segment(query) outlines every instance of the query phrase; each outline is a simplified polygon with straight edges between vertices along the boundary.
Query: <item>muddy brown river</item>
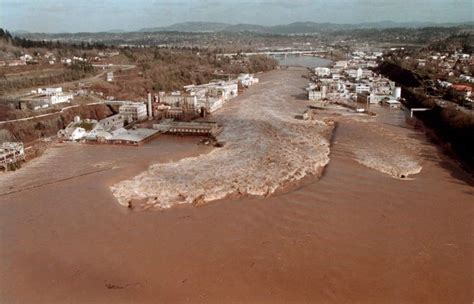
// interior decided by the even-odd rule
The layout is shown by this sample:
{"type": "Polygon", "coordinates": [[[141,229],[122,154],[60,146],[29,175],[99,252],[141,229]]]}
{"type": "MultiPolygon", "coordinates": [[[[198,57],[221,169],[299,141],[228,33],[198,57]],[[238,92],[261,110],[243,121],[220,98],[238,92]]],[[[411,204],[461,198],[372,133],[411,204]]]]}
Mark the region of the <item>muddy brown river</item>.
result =
{"type": "MultiPolygon", "coordinates": [[[[211,153],[211,149],[197,144],[200,139],[163,136],[140,148],[64,144],[55,146],[17,172],[0,175],[0,303],[472,303],[473,277],[472,254],[473,180],[406,121],[403,112],[374,107],[379,116],[369,121],[340,116],[331,141],[329,161],[321,177],[307,177],[288,189],[266,197],[251,196],[225,199],[199,207],[187,204],[160,211],[132,211],[119,205],[109,187],[121,181],[133,178],[155,163],[168,162],[211,153]],[[406,179],[398,179],[364,164],[357,155],[368,152],[382,140],[387,150],[399,151],[401,137],[402,152],[422,166],[421,172],[406,179]],[[374,130],[381,130],[391,138],[386,142],[375,135],[374,130]],[[365,139],[368,145],[359,145],[365,139]]],[[[285,93],[288,100],[305,108],[301,94],[307,80],[301,78],[302,70],[292,69],[262,75],[262,81],[278,84],[290,74],[295,85],[285,93]]],[[[242,99],[261,93],[258,85],[244,93],[242,99]]]]}

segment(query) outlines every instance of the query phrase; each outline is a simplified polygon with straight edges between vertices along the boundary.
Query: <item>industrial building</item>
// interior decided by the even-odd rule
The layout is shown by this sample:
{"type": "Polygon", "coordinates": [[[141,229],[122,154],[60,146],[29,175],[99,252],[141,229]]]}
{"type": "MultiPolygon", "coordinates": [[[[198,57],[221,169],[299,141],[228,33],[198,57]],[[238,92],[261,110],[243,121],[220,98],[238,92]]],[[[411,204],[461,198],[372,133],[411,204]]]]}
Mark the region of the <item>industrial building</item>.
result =
{"type": "Polygon", "coordinates": [[[128,122],[129,123],[136,121],[143,121],[147,119],[147,107],[148,106],[143,103],[131,103],[127,104],[123,104],[119,109],[119,113],[123,116],[124,120],[128,122]]]}
{"type": "Polygon", "coordinates": [[[24,147],[23,143],[15,142],[5,142],[0,145],[0,170],[8,171],[10,167],[15,165],[19,162],[25,160],[25,154],[24,147]]]}
{"type": "Polygon", "coordinates": [[[308,95],[309,100],[314,101],[319,101],[327,98],[327,86],[323,85],[325,86],[320,86],[316,87],[313,89],[309,90],[308,95]]]}
{"type": "Polygon", "coordinates": [[[250,74],[242,74],[238,76],[238,81],[243,87],[247,87],[247,88],[258,83],[259,83],[259,79],[250,74]]]}
{"type": "Polygon", "coordinates": [[[215,136],[219,134],[222,130],[222,129],[217,122],[202,121],[186,122],[182,122],[167,120],[159,124],[154,124],[153,128],[163,133],[186,135],[211,136],[215,136]]]}
{"type": "Polygon", "coordinates": [[[122,129],[117,130],[116,134],[108,138],[103,138],[98,140],[99,143],[113,144],[126,145],[130,145],[137,146],[145,143],[153,139],[161,133],[158,130],[141,128],[134,129],[128,130],[122,128],[122,129]]]}

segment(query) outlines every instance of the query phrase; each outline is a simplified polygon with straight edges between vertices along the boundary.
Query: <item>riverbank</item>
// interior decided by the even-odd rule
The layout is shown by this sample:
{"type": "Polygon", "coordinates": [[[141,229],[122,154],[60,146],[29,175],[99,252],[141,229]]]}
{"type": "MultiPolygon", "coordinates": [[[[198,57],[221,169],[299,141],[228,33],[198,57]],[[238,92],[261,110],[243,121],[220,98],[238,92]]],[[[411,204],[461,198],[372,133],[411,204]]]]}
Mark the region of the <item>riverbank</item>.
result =
{"type": "Polygon", "coordinates": [[[427,134],[434,142],[443,147],[447,155],[457,158],[462,164],[465,170],[473,176],[474,170],[474,152],[472,145],[466,144],[474,141],[474,114],[468,109],[449,102],[444,106],[439,105],[434,97],[429,96],[423,92],[421,76],[394,63],[386,62],[378,66],[378,71],[392,80],[402,85],[403,89],[403,94],[406,104],[409,108],[429,108],[429,111],[421,112],[416,112],[415,116],[422,121],[427,130],[427,134]]]}

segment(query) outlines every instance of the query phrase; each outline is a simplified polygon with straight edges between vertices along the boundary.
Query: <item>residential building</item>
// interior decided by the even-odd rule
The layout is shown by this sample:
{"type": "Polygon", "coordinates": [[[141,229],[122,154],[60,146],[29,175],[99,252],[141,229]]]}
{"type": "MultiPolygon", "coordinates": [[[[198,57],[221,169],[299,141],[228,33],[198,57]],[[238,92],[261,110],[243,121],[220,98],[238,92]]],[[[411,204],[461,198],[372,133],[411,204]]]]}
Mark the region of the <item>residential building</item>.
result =
{"type": "Polygon", "coordinates": [[[57,94],[49,96],[49,103],[52,105],[68,102],[68,103],[73,99],[73,95],[69,93],[59,93],[61,94],[57,94]]]}
{"type": "Polygon", "coordinates": [[[450,86],[451,92],[454,94],[452,95],[463,97],[470,97],[472,93],[472,87],[469,85],[457,84],[450,86]]]}
{"type": "Polygon", "coordinates": [[[59,94],[63,92],[62,87],[57,87],[55,88],[45,88],[44,90],[40,91],[40,89],[38,89],[38,93],[43,93],[48,96],[56,94],[59,94]]]}
{"type": "Polygon", "coordinates": [[[319,67],[315,68],[315,74],[319,77],[326,77],[331,75],[331,69],[326,67],[319,67]]]}
{"type": "Polygon", "coordinates": [[[114,76],[113,72],[109,72],[106,74],[106,78],[107,82],[112,82],[114,80],[114,76]]]}

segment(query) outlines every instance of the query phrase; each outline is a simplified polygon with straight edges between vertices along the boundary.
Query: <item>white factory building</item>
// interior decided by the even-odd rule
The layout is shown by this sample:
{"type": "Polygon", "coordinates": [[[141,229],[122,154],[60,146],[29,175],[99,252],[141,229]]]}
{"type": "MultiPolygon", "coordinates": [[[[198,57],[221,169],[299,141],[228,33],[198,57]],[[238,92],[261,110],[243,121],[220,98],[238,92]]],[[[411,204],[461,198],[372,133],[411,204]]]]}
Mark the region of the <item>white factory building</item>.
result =
{"type": "Polygon", "coordinates": [[[125,104],[119,107],[119,114],[121,114],[124,118],[126,120],[129,122],[134,121],[142,121],[147,119],[147,108],[146,104],[142,103],[132,103],[128,104],[125,104]]]}
{"type": "Polygon", "coordinates": [[[212,97],[206,97],[208,98],[198,100],[198,108],[205,108],[208,113],[212,113],[218,110],[223,107],[224,104],[224,100],[220,98],[212,97]]]}
{"type": "Polygon", "coordinates": [[[308,95],[308,99],[312,101],[319,101],[324,99],[327,98],[327,86],[322,86],[319,88],[317,88],[309,90],[308,95]]]}
{"type": "Polygon", "coordinates": [[[159,97],[159,102],[167,105],[174,106],[181,106],[186,105],[194,107],[198,106],[197,105],[197,101],[198,99],[196,95],[192,96],[182,95],[162,95],[160,96],[159,97]]]}
{"type": "Polygon", "coordinates": [[[215,83],[210,85],[208,89],[208,95],[214,97],[221,98],[226,101],[238,96],[238,84],[234,82],[221,82],[219,83],[215,83]]]}

